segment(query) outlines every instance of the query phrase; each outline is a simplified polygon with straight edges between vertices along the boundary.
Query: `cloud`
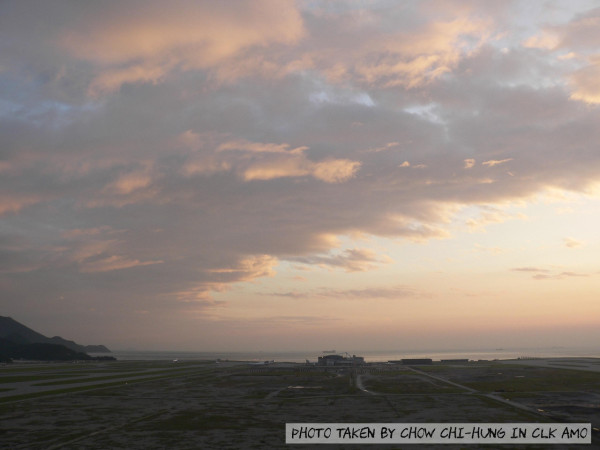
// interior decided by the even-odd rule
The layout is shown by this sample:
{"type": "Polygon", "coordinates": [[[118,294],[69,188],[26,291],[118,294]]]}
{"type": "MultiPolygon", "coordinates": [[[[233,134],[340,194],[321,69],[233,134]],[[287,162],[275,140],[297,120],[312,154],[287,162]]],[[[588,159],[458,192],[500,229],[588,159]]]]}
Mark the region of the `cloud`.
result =
{"type": "Polygon", "coordinates": [[[147,188],[151,185],[153,178],[148,167],[144,170],[131,172],[120,175],[117,180],[113,181],[105,187],[105,191],[119,195],[128,195],[135,191],[142,189],[147,188]]]}
{"type": "Polygon", "coordinates": [[[68,259],[87,266],[86,261],[92,259],[96,259],[104,255],[103,261],[107,261],[110,257],[105,254],[118,247],[118,240],[114,239],[94,239],[90,240],[85,240],[75,243],[68,251],[68,259]]]}
{"type": "Polygon", "coordinates": [[[73,57],[90,62],[96,67],[98,73],[91,82],[89,90],[94,95],[117,91],[124,83],[139,82],[160,82],[172,71],[211,68],[215,68],[233,59],[243,63],[245,50],[279,44],[294,44],[305,34],[302,19],[292,2],[284,1],[260,0],[256,1],[237,1],[234,8],[208,2],[177,1],[166,8],[158,2],[149,2],[111,5],[102,9],[88,8],[84,17],[56,37],[56,44],[73,57]]]}
{"type": "Polygon", "coordinates": [[[496,223],[501,223],[509,220],[518,219],[525,220],[525,216],[521,214],[511,214],[506,212],[499,208],[487,205],[489,206],[480,206],[480,215],[476,218],[470,218],[465,220],[470,232],[478,232],[485,231],[485,226],[496,223]]]}
{"type": "Polygon", "coordinates": [[[514,268],[510,270],[522,272],[543,273],[547,273],[549,272],[548,270],[535,267],[521,267],[517,268],[514,268]]]}
{"type": "Polygon", "coordinates": [[[253,255],[240,260],[236,266],[234,267],[211,269],[209,272],[222,280],[232,279],[236,282],[243,281],[247,281],[257,277],[272,276],[275,274],[273,268],[277,263],[277,259],[269,255],[253,255]]]}
{"type": "Polygon", "coordinates": [[[265,295],[297,299],[310,298],[323,298],[349,300],[360,300],[383,299],[398,300],[402,299],[427,296],[428,295],[408,286],[399,285],[385,288],[344,289],[321,288],[313,290],[305,291],[275,292],[265,293],[265,295]]]}
{"type": "MultiPolygon", "coordinates": [[[[211,156],[206,154],[189,161],[184,169],[186,174],[203,173],[210,173],[233,170],[238,172],[245,181],[260,180],[271,180],[281,178],[310,176],[327,183],[339,183],[347,181],[354,176],[361,166],[360,162],[347,159],[340,159],[328,158],[322,161],[314,162],[308,159],[304,153],[310,148],[306,146],[291,148],[289,144],[284,143],[280,144],[271,143],[253,142],[242,139],[222,142],[211,156]]],[[[188,141],[194,135],[186,134],[188,141]]]]}
{"type": "Polygon", "coordinates": [[[571,95],[572,99],[581,101],[592,104],[600,104],[600,54],[590,58],[590,64],[576,71],[571,75],[570,80],[573,86],[573,91],[571,95]]]}
{"type": "Polygon", "coordinates": [[[13,233],[4,233],[0,235],[0,274],[6,274],[10,276],[13,274],[22,274],[35,271],[39,269],[48,263],[48,257],[51,252],[48,248],[36,248],[20,235],[13,233]]]}
{"type": "Polygon", "coordinates": [[[571,237],[567,237],[563,239],[564,243],[565,246],[569,248],[578,248],[583,247],[584,243],[571,237]]]}
{"type": "MultiPolygon", "coordinates": [[[[509,3],[431,2],[402,3],[288,2],[235,2],[235,7],[207,2],[83,4],[39,2],[33,15],[30,2],[8,2],[0,16],[0,83],[0,189],[2,289],[9,289],[13,308],[54,313],[59,308],[40,299],[65,297],[60,312],[94,308],[117,320],[123,310],[177,315],[186,308],[232,307],[212,299],[236,284],[273,277],[279,261],[290,261],[306,268],[314,264],[351,273],[379,269],[389,261],[379,253],[350,244],[342,249],[335,237],[377,236],[423,243],[435,239],[449,239],[457,218],[467,208],[479,208],[467,223],[471,231],[521,216],[503,210],[505,204],[527,201],[549,190],[584,192],[599,179],[600,110],[573,100],[594,101],[598,46],[593,25],[598,11],[586,11],[547,30],[560,38],[555,48],[526,48],[521,42],[543,30],[531,20],[525,33],[509,3]]],[[[381,290],[322,290],[308,293],[318,295],[391,298],[411,293],[383,286],[381,290]]],[[[530,274],[569,277],[568,273],[553,269],[530,274]]]]}
{"type": "Polygon", "coordinates": [[[510,269],[513,271],[524,272],[532,273],[532,279],[537,280],[559,280],[571,278],[576,277],[587,277],[590,275],[585,273],[580,273],[569,271],[565,271],[559,272],[541,268],[531,267],[521,267],[519,268],[510,269]]]}
{"type": "Polygon", "coordinates": [[[344,159],[331,159],[319,162],[314,165],[312,171],[314,177],[328,183],[340,183],[348,180],[354,176],[361,166],[361,162],[344,159]]]}
{"type": "Polygon", "coordinates": [[[586,274],[582,274],[573,272],[571,272],[565,271],[567,272],[563,272],[555,274],[549,275],[541,273],[536,274],[532,278],[536,280],[558,279],[558,280],[567,278],[576,277],[586,277],[590,275],[586,274]]]}
{"type": "Polygon", "coordinates": [[[299,177],[310,175],[319,180],[329,183],[340,183],[348,180],[353,177],[360,166],[360,162],[343,159],[329,160],[314,163],[303,157],[293,157],[291,158],[279,158],[251,163],[250,165],[243,170],[243,177],[246,181],[255,180],[268,180],[286,177],[299,177]]]}
{"type": "Polygon", "coordinates": [[[318,255],[303,257],[297,257],[288,259],[291,261],[309,265],[318,265],[324,267],[328,267],[342,268],[347,272],[358,272],[367,271],[375,268],[382,263],[390,263],[390,258],[381,256],[371,250],[365,249],[348,249],[341,253],[326,256],[318,255]]]}
{"type": "Polygon", "coordinates": [[[164,263],[161,261],[143,261],[135,260],[119,255],[114,255],[99,259],[87,260],[82,263],[81,272],[85,273],[104,272],[127,269],[134,267],[151,265],[164,263]]]}
{"type": "Polygon", "coordinates": [[[507,250],[503,248],[499,247],[487,247],[479,244],[475,244],[474,247],[474,252],[480,252],[497,255],[500,254],[505,253],[507,250]]]}
{"type": "Polygon", "coordinates": [[[216,321],[220,326],[227,327],[232,327],[239,330],[243,328],[257,330],[261,330],[261,333],[272,334],[275,329],[277,334],[282,329],[289,331],[290,327],[298,326],[305,327],[312,329],[337,323],[343,321],[340,317],[329,315],[270,315],[262,317],[246,317],[242,320],[239,319],[235,320],[227,319],[229,320],[217,319],[216,321]]]}
{"type": "Polygon", "coordinates": [[[559,25],[548,25],[537,35],[532,37],[523,44],[526,46],[543,49],[555,52],[561,52],[556,58],[563,60],[577,59],[585,62],[569,74],[567,78],[572,88],[571,99],[591,104],[600,104],[600,84],[598,80],[600,73],[600,54],[597,49],[600,42],[600,32],[598,31],[600,23],[600,7],[575,15],[568,23],[559,25]]]}
{"type": "MultiPolygon", "coordinates": [[[[320,68],[331,82],[340,83],[350,80],[366,86],[416,88],[432,82],[453,70],[464,56],[478,47],[488,37],[489,23],[485,18],[466,15],[457,18],[445,17],[443,12],[439,21],[432,21],[405,31],[393,31],[383,32],[373,27],[365,27],[368,31],[358,40],[343,30],[346,21],[353,18],[342,15],[331,20],[332,32],[341,29],[336,36],[332,34],[325,45],[317,50],[313,50],[310,55],[316,67],[320,68]]],[[[375,21],[384,24],[386,19],[378,16],[375,21]]],[[[419,23],[419,11],[414,16],[415,23],[419,23]]]]}
{"type": "Polygon", "coordinates": [[[123,85],[129,83],[150,83],[155,84],[163,80],[169,69],[165,67],[157,67],[150,64],[145,65],[135,65],[119,69],[108,69],[103,71],[91,81],[88,92],[93,96],[97,96],[116,91],[123,85]]]}
{"type": "Polygon", "coordinates": [[[366,152],[377,152],[386,151],[390,150],[399,146],[401,144],[398,142],[389,142],[383,146],[371,148],[366,152]]]}
{"type": "Polygon", "coordinates": [[[243,177],[246,181],[255,180],[268,180],[286,177],[299,177],[309,175],[310,171],[305,166],[305,161],[300,158],[285,159],[260,162],[252,164],[243,171],[243,177]]]}
{"type": "Polygon", "coordinates": [[[205,280],[201,282],[194,282],[189,280],[189,288],[182,290],[178,290],[167,293],[171,297],[175,297],[178,301],[189,302],[194,302],[198,301],[202,302],[211,300],[211,292],[222,292],[228,290],[233,283],[247,282],[262,277],[272,277],[276,274],[274,268],[278,263],[277,258],[267,255],[246,255],[228,267],[211,268],[204,271],[203,277],[199,276],[205,280]]]}
{"type": "Polygon", "coordinates": [[[113,233],[118,233],[118,230],[113,230],[107,226],[96,227],[83,229],[79,228],[66,230],[62,232],[62,237],[68,239],[76,239],[82,237],[91,236],[95,236],[100,235],[106,233],[112,234],[113,233]]]}
{"type": "Polygon", "coordinates": [[[408,286],[397,286],[389,288],[376,288],[354,289],[342,290],[344,289],[323,289],[320,293],[321,296],[330,298],[353,299],[368,299],[372,298],[381,299],[400,299],[418,297],[425,295],[425,294],[408,286]]]}
{"type": "Polygon", "coordinates": [[[406,8],[399,6],[388,7],[390,14],[374,13],[365,7],[359,15],[356,11],[341,11],[336,14],[323,13],[321,5],[305,5],[283,0],[236,1],[234,8],[212,3],[177,0],[167,9],[161,2],[151,1],[88,7],[70,11],[68,2],[60,2],[52,7],[39,5],[39,19],[28,16],[26,6],[11,8],[10,31],[24,36],[20,50],[26,49],[29,57],[44,56],[37,64],[51,66],[54,86],[68,86],[72,77],[77,79],[76,89],[97,98],[116,93],[124,86],[134,84],[157,85],[181,73],[205,71],[212,86],[234,83],[243,78],[255,76],[276,79],[317,69],[330,82],[340,85],[349,81],[365,86],[416,88],[429,84],[456,69],[463,58],[475,51],[489,39],[493,15],[460,6],[461,14],[438,7],[436,20],[428,20],[430,5],[406,8]],[[24,21],[35,21],[35,33],[28,35],[15,24],[24,21]],[[393,19],[405,14],[401,27],[395,26],[393,19]],[[46,52],[34,50],[36,41],[46,52]],[[370,17],[368,22],[361,18],[370,17]]]}
{"type": "Polygon", "coordinates": [[[0,216],[7,213],[15,213],[30,205],[36,204],[42,200],[42,196],[33,194],[12,194],[4,193],[0,192],[0,216]]]}
{"type": "Polygon", "coordinates": [[[223,143],[218,146],[217,151],[234,150],[261,153],[275,153],[291,155],[302,155],[304,151],[308,149],[308,147],[298,147],[291,150],[289,144],[277,144],[271,143],[251,142],[240,138],[239,140],[229,141],[223,143]]]}
{"type": "Polygon", "coordinates": [[[13,170],[13,165],[10,163],[6,161],[0,161],[0,173],[7,172],[9,172],[13,170]]]}
{"type": "Polygon", "coordinates": [[[560,37],[560,46],[595,52],[597,51],[597,46],[600,41],[600,32],[598,28],[600,24],[600,9],[598,7],[575,15],[572,20],[565,25],[552,27],[560,37]]]}
{"type": "Polygon", "coordinates": [[[505,158],[507,159],[499,160],[489,160],[481,163],[484,165],[488,167],[493,167],[513,160],[513,158],[505,158]]]}
{"type": "Polygon", "coordinates": [[[523,42],[523,46],[529,48],[533,48],[553,50],[559,45],[560,39],[556,34],[548,31],[542,31],[540,34],[532,36],[523,42]]]}

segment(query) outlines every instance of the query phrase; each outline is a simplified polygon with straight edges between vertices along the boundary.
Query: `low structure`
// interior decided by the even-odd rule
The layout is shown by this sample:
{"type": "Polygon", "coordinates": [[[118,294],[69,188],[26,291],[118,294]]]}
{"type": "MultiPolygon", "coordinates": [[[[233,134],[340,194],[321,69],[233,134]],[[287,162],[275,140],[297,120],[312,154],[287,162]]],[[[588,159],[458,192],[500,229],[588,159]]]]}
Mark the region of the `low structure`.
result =
{"type": "Polygon", "coordinates": [[[403,359],[401,360],[403,365],[429,365],[433,363],[432,359],[428,358],[418,358],[414,359],[403,359]]]}
{"type": "Polygon", "coordinates": [[[345,356],[337,354],[331,354],[318,357],[318,365],[327,366],[346,366],[361,365],[365,363],[364,358],[359,356],[354,355],[350,356],[345,356]]]}
{"type": "Polygon", "coordinates": [[[464,364],[469,362],[469,359],[442,359],[440,362],[443,364],[464,364]]]}

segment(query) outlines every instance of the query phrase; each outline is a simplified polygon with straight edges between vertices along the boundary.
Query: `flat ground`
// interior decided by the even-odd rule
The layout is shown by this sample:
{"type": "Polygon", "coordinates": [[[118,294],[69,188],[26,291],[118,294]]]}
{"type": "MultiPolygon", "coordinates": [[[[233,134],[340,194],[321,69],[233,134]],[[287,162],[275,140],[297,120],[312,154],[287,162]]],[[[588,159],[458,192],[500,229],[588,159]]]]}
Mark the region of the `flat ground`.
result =
{"type": "MultiPolygon", "coordinates": [[[[600,360],[562,360],[539,362],[476,362],[460,365],[435,365],[415,367],[375,364],[355,369],[326,369],[289,363],[258,366],[233,362],[116,362],[69,364],[16,364],[0,366],[0,447],[20,449],[53,448],[95,449],[118,448],[203,448],[285,448],[285,422],[375,423],[396,422],[406,423],[573,422],[591,423],[596,428],[592,446],[551,446],[551,448],[600,448],[597,438],[600,425],[600,373],[591,369],[600,367],[600,360]]],[[[502,448],[549,448],[545,446],[506,446],[502,448]]],[[[359,449],[357,445],[319,447],[359,449]]],[[[438,445],[444,449],[462,448],[454,445],[438,445]]],[[[471,445],[466,448],[493,448],[489,446],[471,445]]],[[[375,445],[368,448],[401,448],[375,445]]],[[[294,444],[297,449],[312,447],[294,444]]],[[[413,448],[437,448],[421,445],[413,448]]]]}

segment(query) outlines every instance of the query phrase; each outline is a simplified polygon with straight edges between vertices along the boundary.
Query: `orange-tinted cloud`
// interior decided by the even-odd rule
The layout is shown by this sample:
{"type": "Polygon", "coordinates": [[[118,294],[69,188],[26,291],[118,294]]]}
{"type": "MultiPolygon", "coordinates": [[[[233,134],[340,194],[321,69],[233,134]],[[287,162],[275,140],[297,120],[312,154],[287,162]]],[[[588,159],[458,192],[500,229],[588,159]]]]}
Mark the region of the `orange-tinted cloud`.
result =
{"type": "MultiPolygon", "coordinates": [[[[83,17],[54,39],[57,46],[73,57],[93,64],[97,73],[90,82],[88,92],[95,96],[117,91],[125,83],[160,83],[172,73],[183,70],[210,70],[213,81],[231,83],[252,73],[269,78],[318,69],[333,83],[356,82],[365,86],[414,88],[426,84],[454,70],[460,61],[490,39],[491,19],[465,10],[458,16],[445,10],[436,21],[427,21],[406,31],[389,29],[383,32],[375,27],[384,20],[373,13],[368,21],[356,18],[370,15],[366,9],[362,15],[352,14],[342,18],[322,16],[308,6],[301,12],[295,2],[273,0],[245,1],[237,0],[234,7],[208,2],[192,2],[181,0],[167,8],[159,2],[146,2],[139,4],[112,5],[92,15],[83,17]],[[362,22],[362,38],[344,40],[334,35],[319,41],[310,36],[302,14],[310,20],[316,17],[330,21],[331,33],[345,34],[349,23],[362,22]]],[[[427,13],[425,6],[420,14],[427,13]]]]}
{"type": "Polygon", "coordinates": [[[530,273],[532,274],[531,278],[535,280],[562,280],[572,278],[589,277],[590,275],[586,273],[581,273],[570,271],[560,271],[534,267],[522,267],[512,269],[513,271],[530,273]]]}
{"type": "Polygon", "coordinates": [[[581,101],[592,104],[600,104],[600,54],[589,58],[590,64],[576,71],[571,75],[570,80],[573,86],[573,91],[571,95],[572,99],[581,101]]]}
{"type": "Polygon", "coordinates": [[[514,219],[525,219],[525,216],[521,214],[511,214],[504,211],[502,209],[490,206],[485,206],[481,208],[479,216],[475,218],[469,218],[466,222],[470,232],[478,232],[485,231],[485,227],[490,224],[499,223],[514,219]]]}
{"type": "Polygon", "coordinates": [[[246,255],[230,266],[210,269],[205,272],[206,280],[200,283],[191,283],[187,289],[172,292],[168,294],[175,297],[180,301],[187,302],[211,300],[211,292],[222,292],[228,290],[232,284],[237,283],[251,281],[256,278],[265,277],[273,277],[275,273],[274,267],[278,264],[278,259],[270,255],[246,255]]]}
{"type": "MultiPolygon", "coordinates": [[[[388,283],[381,274],[391,269],[383,252],[367,249],[363,239],[391,238],[395,261],[427,280],[438,280],[437,268],[458,274],[455,283],[479,284],[465,266],[485,260],[472,248],[500,255],[485,261],[492,266],[505,256],[522,256],[525,236],[494,234],[500,230],[518,234],[518,226],[489,227],[478,248],[464,229],[476,230],[520,216],[503,209],[510,202],[527,202],[549,190],[589,193],[599,177],[600,110],[580,104],[597,102],[597,13],[574,4],[540,18],[525,17],[520,2],[280,2],[183,2],[72,3],[71,1],[37,2],[34,15],[29,2],[6,2],[0,15],[1,66],[0,71],[0,219],[0,287],[15,315],[42,311],[65,324],[111,323],[114,331],[132,326],[130,338],[168,316],[177,326],[193,310],[195,323],[187,329],[196,343],[205,308],[218,307],[242,317],[242,299],[258,303],[255,286],[233,284],[265,278],[265,291],[317,296],[323,306],[343,299],[420,297],[418,291],[388,283]],[[444,257],[428,265],[427,256],[453,248],[461,264],[446,266],[444,257]],[[288,283],[297,267],[304,268],[306,292],[295,293],[288,283]],[[522,42],[545,31],[559,37],[559,43],[530,42],[538,48],[524,47],[522,42]],[[333,268],[331,282],[348,282],[348,287],[314,288],[324,271],[333,268]],[[144,324],[118,326],[131,311],[146,311],[144,324]],[[72,316],[94,308],[104,320],[71,320],[72,316]],[[283,261],[280,278],[272,279],[278,261],[283,261]],[[476,211],[465,227],[464,211],[476,211]],[[555,18],[564,25],[547,25],[555,18]],[[572,18],[563,11],[578,11],[572,18]]],[[[589,235],[575,228],[553,236],[577,235],[576,240],[542,242],[545,233],[534,236],[546,250],[529,252],[531,271],[521,278],[561,279],[565,289],[574,282],[591,282],[593,267],[534,268],[544,251],[565,244],[586,262],[588,248],[576,244],[589,235]]],[[[503,289],[526,296],[509,273],[495,280],[503,289]]],[[[453,310],[468,310],[450,290],[446,301],[453,310]]],[[[545,289],[549,283],[528,283],[527,289],[545,289]]],[[[279,310],[274,317],[295,317],[279,310]]]]}
{"type": "Polygon", "coordinates": [[[332,46],[313,53],[313,58],[331,82],[343,82],[347,80],[353,80],[368,86],[414,88],[428,83],[453,70],[464,56],[475,49],[489,38],[489,21],[479,18],[462,17],[457,19],[435,21],[409,33],[401,32],[368,36],[362,41],[352,43],[354,47],[338,48],[332,46]]]}
{"type": "Polygon", "coordinates": [[[302,291],[277,292],[265,293],[265,295],[298,299],[307,298],[321,298],[351,300],[361,300],[370,301],[374,299],[386,299],[399,300],[407,298],[424,297],[429,295],[410,286],[398,285],[385,287],[370,287],[362,289],[335,289],[327,287],[318,289],[302,291]]]}
{"type": "Polygon", "coordinates": [[[7,213],[14,212],[12,213],[18,212],[27,206],[35,204],[41,201],[42,197],[38,195],[30,194],[4,194],[0,193],[0,216],[7,213]]]}
{"type": "Polygon", "coordinates": [[[505,158],[507,159],[499,160],[490,160],[482,162],[482,165],[489,167],[493,167],[498,165],[506,163],[513,160],[513,158],[505,158]]]}
{"type": "Polygon", "coordinates": [[[296,43],[303,35],[304,29],[302,19],[293,2],[274,0],[246,1],[236,0],[234,5],[209,2],[200,2],[180,0],[173,2],[167,7],[160,2],[147,2],[109,5],[94,15],[86,17],[62,33],[57,40],[59,45],[73,56],[93,63],[100,69],[90,86],[90,92],[95,95],[116,90],[123,84],[129,82],[157,82],[173,70],[214,67],[238,56],[243,60],[243,50],[254,47],[267,47],[271,45],[296,43]]]}
{"type": "Polygon", "coordinates": [[[582,241],[575,239],[571,237],[567,237],[562,241],[564,241],[564,245],[569,248],[579,248],[583,246],[584,244],[582,241]]]}
{"type": "Polygon", "coordinates": [[[280,178],[310,176],[327,183],[338,183],[347,181],[354,176],[361,166],[359,161],[329,158],[322,161],[314,162],[306,157],[305,152],[309,148],[305,146],[293,148],[288,144],[253,142],[241,139],[224,142],[217,146],[216,151],[212,154],[203,153],[192,159],[187,163],[184,170],[189,175],[196,173],[211,173],[222,171],[236,170],[244,180],[271,180],[280,178]]]}
{"type": "Polygon", "coordinates": [[[107,257],[95,260],[84,262],[81,267],[81,272],[85,273],[108,272],[110,271],[127,269],[140,266],[145,266],[164,263],[160,260],[156,261],[140,261],[136,259],[131,259],[121,255],[112,255],[107,257]]]}
{"type": "Polygon", "coordinates": [[[117,194],[126,195],[131,193],[139,189],[147,188],[152,183],[152,175],[146,171],[140,171],[138,172],[134,172],[121,175],[118,179],[106,187],[107,191],[113,192],[117,194]]]}
{"type": "Polygon", "coordinates": [[[370,270],[375,268],[382,264],[391,262],[390,258],[383,255],[379,255],[368,249],[363,249],[355,248],[346,250],[341,253],[329,255],[318,255],[303,257],[290,258],[291,261],[309,265],[317,265],[323,267],[337,267],[342,268],[347,272],[361,272],[370,270]]]}
{"type": "Polygon", "coordinates": [[[600,104],[600,98],[600,54],[598,50],[600,43],[600,8],[595,8],[576,16],[566,24],[562,25],[547,26],[537,35],[533,36],[524,43],[525,46],[560,52],[556,57],[560,60],[571,60],[576,59],[585,63],[570,73],[567,78],[572,88],[571,98],[591,104],[600,104]]]}

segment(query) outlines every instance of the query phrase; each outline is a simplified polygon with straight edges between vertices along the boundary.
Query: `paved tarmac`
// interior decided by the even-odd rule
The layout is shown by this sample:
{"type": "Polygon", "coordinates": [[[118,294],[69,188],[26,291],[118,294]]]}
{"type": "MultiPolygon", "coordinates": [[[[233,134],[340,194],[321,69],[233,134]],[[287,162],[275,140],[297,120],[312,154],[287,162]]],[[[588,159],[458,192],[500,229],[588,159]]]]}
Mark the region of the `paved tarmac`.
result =
{"type": "Polygon", "coordinates": [[[585,358],[570,357],[566,358],[545,358],[525,359],[505,360],[495,361],[504,364],[515,364],[554,368],[600,372],[600,358],[585,358]]]}

